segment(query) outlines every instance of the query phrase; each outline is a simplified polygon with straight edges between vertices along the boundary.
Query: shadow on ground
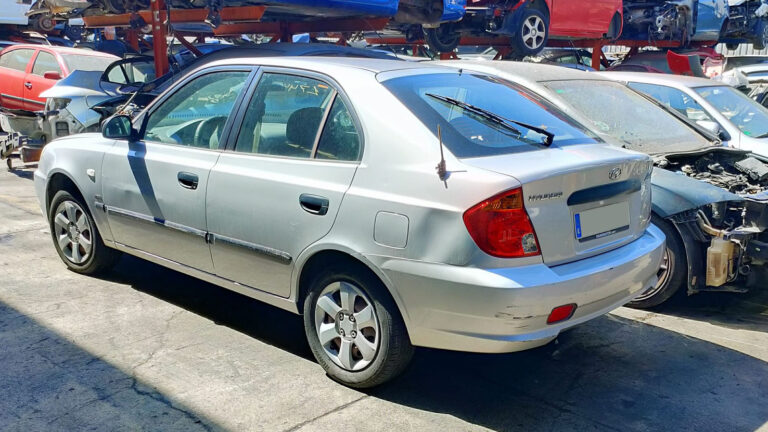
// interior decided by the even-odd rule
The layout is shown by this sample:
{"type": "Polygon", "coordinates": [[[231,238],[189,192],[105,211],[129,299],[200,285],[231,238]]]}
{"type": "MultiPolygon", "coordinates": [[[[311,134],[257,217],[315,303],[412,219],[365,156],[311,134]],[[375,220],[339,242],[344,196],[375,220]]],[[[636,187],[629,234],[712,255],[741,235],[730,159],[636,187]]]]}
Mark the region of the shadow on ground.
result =
{"type": "MultiPolygon", "coordinates": [[[[531,351],[500,355],[483,355],[422,349],[418,351],[412,366],[403,377],[389,385],[369,392],[372,396],[415,409],[447,414],[495,430],[641,430],[754,431],[768,424],[768,364],[729,349],[673,332],[612,316],[605,316],[563,334],[556,343],[531,351]]],[[[109,279],[131,285],[136,289],[167,301],[304,358],[311,358],[299,317],[245,297],[132,257],[125,257],[109,279]]],[[[691,304],[685,310],[696,311],[696,304],[691,304]]]]}
{"type": "Polygon", "coordinates": [[[86,351],[36,322],[31,318],[0,302],[0,396],[0,429],[4,431],[39,431],[120,430],[131,431],[140,430],[185,431],[210,430],[210,421],[194,413],[152,387],[150,383],[143,383],[86,351]]]}

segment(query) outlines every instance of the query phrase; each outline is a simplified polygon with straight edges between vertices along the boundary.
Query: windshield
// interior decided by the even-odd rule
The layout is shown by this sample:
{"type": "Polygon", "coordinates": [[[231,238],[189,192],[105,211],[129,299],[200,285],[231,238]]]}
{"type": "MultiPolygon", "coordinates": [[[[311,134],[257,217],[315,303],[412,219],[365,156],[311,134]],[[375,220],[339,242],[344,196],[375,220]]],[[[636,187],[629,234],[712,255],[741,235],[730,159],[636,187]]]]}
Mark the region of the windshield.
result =
{"type": "Polygon", "coordinates": [[[739,91],[731,87],[724,86],[697,87],[693,89],[713,106],[745,135],[758,138],[763,138],[768,137],[768,109],[760,105],[739,91]]]}
{"type": "Polygon", "coordinates": [[[543,83],[592,123],[596,132],[612,137],[624,144],[623,147],[647,153],[674,152],[695,150],[712,145],[710,141],[690,127],[644,97],[622,84],[617,82],[594,80],[571,80],[567,81],[554,81],[543,83]]]}
{"type": "Polygon", "coordinates": [[[65,54],[63,57],[65,63],[70,72],[77,70],[92,71],[103,71],[117,59],[110,57],[65,54]]]}
{"type": "Polygon", "coordinates": [[[597,142],[597,136],[591,133],[548,102],[516,85],[501,79],[483,75],[473,74],[440,73],[425,75],[415,75],[391,79],[381,83],[399,99],[436,135],[438,124],[441,128],[443,143],[456,157],[463,158],[486,156],[536,150],[546,148],[540,128],[553,135],[553,147],[597,142]],[[511,128],[492,121],[487,117],[470,112],[468,106],[479,108],[501,118],[515,121],[511,128]],[[447,99],[461,102],[462,107],[455,103],[446,103],[447,99]]]}

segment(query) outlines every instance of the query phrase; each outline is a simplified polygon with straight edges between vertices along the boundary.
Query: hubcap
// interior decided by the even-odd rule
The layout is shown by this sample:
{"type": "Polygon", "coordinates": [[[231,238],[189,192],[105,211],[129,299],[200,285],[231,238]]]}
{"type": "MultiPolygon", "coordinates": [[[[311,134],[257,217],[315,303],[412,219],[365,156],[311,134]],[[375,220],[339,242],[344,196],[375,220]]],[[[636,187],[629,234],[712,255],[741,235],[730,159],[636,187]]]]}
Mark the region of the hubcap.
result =
{"type": "Polygon", "coordinates": [[[545,24],[543,20],[537,16],[532,16],[524,20],[522,32],[522,41],[526,47],[532,50],[538,49],[543,45],[546,32],[545,24]]]}
{"type": "Polygon", "coordinates": [[[640,296],[636,297],[634,301],[643,301],[652,297],[661,291],[667,284],[671,275],[674,270],[674,262],[670,258],[669,249],[666,247],[663,253],[661,265],[657,273],[658,281],[656,285],[643,292],[640,296]]]}
{"type": "Polygon", "coordinates": [[[360,288],[349,282],[339,281],[328,285],[317,298],[315,305],[315,327],[318,338],[325,352],[334,363],[346,370],[353,371],[362,370],[374,360],[379,346],[379,323],[372,303],[360,288]]]}
{"type": "Polygon", "coordinates": [[[64,256],[71,262],[78,265],[87,261],[91,254],[92,248],[92,230],[89,222],[82,208],[76,203],[72,201],[64,201],[57,207],[54,218],[54,232],[58,246],[64,256]]]}

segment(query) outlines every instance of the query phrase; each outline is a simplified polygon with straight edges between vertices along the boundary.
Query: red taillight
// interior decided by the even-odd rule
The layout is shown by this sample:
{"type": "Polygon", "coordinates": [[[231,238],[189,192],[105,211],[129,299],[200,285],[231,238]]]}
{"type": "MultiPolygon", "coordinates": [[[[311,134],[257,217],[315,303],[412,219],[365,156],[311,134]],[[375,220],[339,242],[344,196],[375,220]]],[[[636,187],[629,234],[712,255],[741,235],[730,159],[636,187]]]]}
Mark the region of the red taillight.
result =
{"type": "Polygon", "coordinates": [[[466,226],[471,236],[480,249],[492,256],[507,258],[534,256],[540,254],[536,235],[529,218],[524,207],[522,189],[518,188],[495,196],[474,206],[465,212],[463,218],[466,226]]]}
{"type": "Polygon", "coordinates": [[[571,318],[576,309],[577,305],[575,304],[568,304],[561,306],[555,307],[551,312],[547,319],[547,324],[552,324],[566,320],[571,318]]]}

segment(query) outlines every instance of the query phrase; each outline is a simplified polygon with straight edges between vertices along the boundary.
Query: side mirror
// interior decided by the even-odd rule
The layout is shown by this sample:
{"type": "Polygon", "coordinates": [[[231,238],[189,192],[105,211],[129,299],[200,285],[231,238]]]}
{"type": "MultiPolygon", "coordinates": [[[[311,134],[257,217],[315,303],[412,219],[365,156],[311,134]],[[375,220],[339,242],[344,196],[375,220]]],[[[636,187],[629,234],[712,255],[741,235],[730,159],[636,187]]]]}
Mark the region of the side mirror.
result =
{"type": "Polygon", "coordinates": [[[102,128],[102,133],[105,138],[114,139],[122,139],[133,140],[136,135],[132,125],[131,119],[127,116],[123,115],[115,115],[105,121],[102,128]]]}
{"type": "Polygon", "coordinates": [[[717,122],[708,120],[699,120],[695,122],[701,127],[708,131],[713,135],[718,137],[722,141],[726,141],[730,140],[730,136],[717,122]]]}
{"type": "Polygon", "coordinates": [[[54,71],[48,71],[44,73],[44,77],[45,79],[54,80],[61,80],[62,78],[60,72],[54,71]]]}

